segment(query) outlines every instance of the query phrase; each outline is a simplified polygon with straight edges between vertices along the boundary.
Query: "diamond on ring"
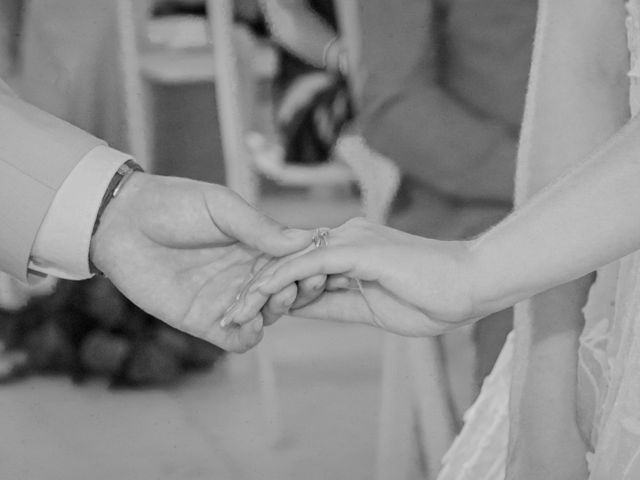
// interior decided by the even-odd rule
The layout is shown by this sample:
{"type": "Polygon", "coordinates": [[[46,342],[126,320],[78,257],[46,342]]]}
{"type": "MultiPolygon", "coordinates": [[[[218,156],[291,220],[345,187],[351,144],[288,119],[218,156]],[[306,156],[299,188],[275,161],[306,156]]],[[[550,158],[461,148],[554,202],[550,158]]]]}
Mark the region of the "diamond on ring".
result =
{"type": "Polygon", "coordinates": [[[313,244],[316,249],[320,248],[324,248],[328,246],[329,240],[330,228],[316,228],[313,238],[313,244]]]}

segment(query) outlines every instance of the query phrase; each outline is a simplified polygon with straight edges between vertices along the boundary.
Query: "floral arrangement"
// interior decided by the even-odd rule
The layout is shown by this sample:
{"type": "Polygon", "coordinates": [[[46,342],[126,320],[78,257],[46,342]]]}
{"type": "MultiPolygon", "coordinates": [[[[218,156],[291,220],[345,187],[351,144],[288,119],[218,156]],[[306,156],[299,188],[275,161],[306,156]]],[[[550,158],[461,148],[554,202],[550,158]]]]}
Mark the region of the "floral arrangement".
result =
{"type": "Polygon", "coordinates": [[[193,371],[210,369],[225,353],[215,346],[173,328],[142,311],[122,296],[108,280],[101,276],[82,282],[60,281],[52,294],[32,298],[24,307],[14,311],[0,309],[0,342],[4,349],[0,355],[0,381],[14,380],[32,374],[67,374],[77,383],[93,377],[106,378],[111,387],[129,387],[165,385],[175,382],[184,374],[193,371]]]}

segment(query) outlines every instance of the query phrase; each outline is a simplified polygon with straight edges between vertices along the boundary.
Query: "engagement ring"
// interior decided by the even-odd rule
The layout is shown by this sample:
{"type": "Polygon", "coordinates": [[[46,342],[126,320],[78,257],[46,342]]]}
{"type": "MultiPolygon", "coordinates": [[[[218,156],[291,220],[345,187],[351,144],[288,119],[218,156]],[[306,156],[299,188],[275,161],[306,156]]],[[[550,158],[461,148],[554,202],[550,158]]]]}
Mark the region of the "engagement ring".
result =
{"type": "Polygon", "coordinates": [[[330,228],[316,228],[313,238],[313,244],[316,249],[320,248],[324,248],[328,246],[329,240],[330,228]]]}

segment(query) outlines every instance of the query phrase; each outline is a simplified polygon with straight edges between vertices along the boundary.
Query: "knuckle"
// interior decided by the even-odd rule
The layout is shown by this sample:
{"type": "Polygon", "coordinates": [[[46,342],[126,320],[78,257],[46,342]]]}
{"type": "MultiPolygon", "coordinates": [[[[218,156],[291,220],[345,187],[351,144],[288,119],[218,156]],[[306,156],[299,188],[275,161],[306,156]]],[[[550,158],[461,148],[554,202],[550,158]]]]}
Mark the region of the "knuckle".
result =
{"type": "Polygon", "coordinates": [[[282,312],[286,312],[286,311],[293,303],[295,301],[296,295],[290,294],[281,299],[279,303],[280,308],[279,311],[282,312]]]}
{"type": "Polygon", "coordinates": [[[326,276],[323,275],[312,278],[309,284],[309,289],[315,292],[325,287],[326,281],[326,276]]]}
{"type": "Polygon", "coordinates": [[[274,312],[278,312],[282,311],[283,306],[286,306],[287,304],[293,296],[290,291],[284,291],[272,297],[267,304],[265,310],[272,313],[274,312]]]}

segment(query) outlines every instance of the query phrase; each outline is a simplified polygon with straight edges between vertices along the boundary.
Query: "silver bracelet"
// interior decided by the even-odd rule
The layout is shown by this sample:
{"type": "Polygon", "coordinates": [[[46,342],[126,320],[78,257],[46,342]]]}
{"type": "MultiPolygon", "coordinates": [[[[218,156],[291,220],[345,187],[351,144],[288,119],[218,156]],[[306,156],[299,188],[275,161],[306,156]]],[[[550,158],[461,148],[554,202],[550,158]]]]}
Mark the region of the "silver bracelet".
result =
{"type": "Polygon", "coordinates": [[[329,51],[332,47],[333,45],[337,43],[339,39],[339,38],[338,34],[326,43],[323,49],[323,55],[322,57],[323,65],[322,65],[324,69],[328,69],[329,68],[328,63],[328,57],[329,51]]]}
{"type": "MultiPolygon", "coordinates": [[[[105,192],[98,210],[92,232],[92,237],[97,231],[103,214],[111,200],[117,196],[126,182],[128,181],[135,172],[144,171],[134,160],[129,160],[119,167],[110,182],[105,192]]],[[[90,258],[89,261],[90,273],[104,275],[93,263],[90,258]]]]}

